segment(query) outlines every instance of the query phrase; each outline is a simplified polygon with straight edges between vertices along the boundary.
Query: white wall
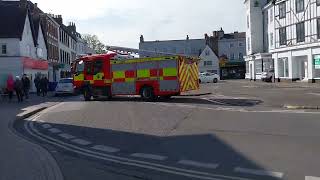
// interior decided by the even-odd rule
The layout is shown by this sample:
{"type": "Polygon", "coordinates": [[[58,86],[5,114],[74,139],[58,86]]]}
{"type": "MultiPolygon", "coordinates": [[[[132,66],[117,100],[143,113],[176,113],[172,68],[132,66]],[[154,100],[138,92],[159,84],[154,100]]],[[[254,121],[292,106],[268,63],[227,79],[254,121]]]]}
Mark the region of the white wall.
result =
{"type": "Polygon", "coordinates": [[[41,53],[38,52],[37,54],[39,59],[42,59],[47,60],[47,50],[43,34],[41,26],[39,24],[39,29],[38,38],[37,43],[38,41],[38,49],[42,49],[41,50],[37,50],[37,51],[41,51],[41,53]]]}
{"type": "Polygon", "coordinates": [[[217,56],[215,54],[208,45],[207,47],[206,45],[206,47],[202,53],[201,52],[200,58],[201,60],[199,66],[199,71],[201,72],[205,72],[209,70],[216,70],[219,75],[219,60],[217,56]],[[204,66],[204,61],[211,61],[212,63],[212,65],[210,66],[204,66]],[[207,51],[210,54],[206,54],[207,51]]]}
{"type": "Polygon", "coordinates": [[[34,42],[30,25],[30,22],[28,16],[26,16],[26,18],[23,32],[22,36],[22,40],[20,42],[20,48],[21,56],[29,57],[32,58],[36,59],[37,58],[36,53],[36,49],[34,43],[34,42]]]}
{"type": "Polygon", "coordinates": [[[2,44],[8,45],[7,46],[7,53],[6,55],[2,55],[0,51],[0,56],[20,56],[20,52],[19,39],[17,38],[0,38],[0,48],[2,44]]]}

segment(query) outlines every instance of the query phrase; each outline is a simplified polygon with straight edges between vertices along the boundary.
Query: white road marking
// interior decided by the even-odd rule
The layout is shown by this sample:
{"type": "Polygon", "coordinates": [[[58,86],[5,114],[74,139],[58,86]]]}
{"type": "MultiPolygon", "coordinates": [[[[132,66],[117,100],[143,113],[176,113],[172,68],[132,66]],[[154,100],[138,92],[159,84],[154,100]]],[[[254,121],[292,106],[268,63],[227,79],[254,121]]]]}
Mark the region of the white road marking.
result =
{"type": "Polygon", "coordinates": [[[130,155],[133,157],[136,157],[148,159],[159,160],[163,161],[163,160],[167,159],[167,157],[158,155],[150,154],[139,153],[135,153],[130,155]]]}
{"type": "Polygon", "coordinates": [[[50,128],[52,129],[47,129],[52,133],[61,133],[62,131],[58,129],[54,128],[50,128]]]}
{"type": "Polygon", "coordinates": [[[32,122],[26,122],[24,125],[27,131],[33,136],[41,140],[57,146],[64,149],[80,154],[91,157],[111,162],[132,166],[148,169],[155,170],[171,174],[179,175],[187,177],[202,179],[207,180],[219,180],[223,179],[242,180],[251,180],[251,179],[233,176],[229,176],[217,174],[214,174],[206,172],[192,170],[163,165],[144,161],[142,161],[110,155],[92,151],[70,144],[64,142],[51,137],[44,134],[38,131],[34,126],[32,122]]]}
{"type": "Polygon", "coordinates": [[[43,128],[47,129],[53,127],[49,124],[45,124],[41,125],[43,128]]]}
{"type": "Polygon", "coordinates": [[[191,166],[199,167],[204,168],[215,169],[220,165],[216,164],[208,163],[199,162],[188,160],[181,160],[177,162],[179,163],[178,164],[186,165],[191,166]]]}
{"type": "Polygon", "coordinates": [[[120,151],[119,149],[107,146],[101,145],[96,145],[90,148],[92,148],[93,149],[102,151],[106,152],[113,153],[120,151]]]}
{"type": "Polygon", "coordinates": [[[81,139],[75,139],[70,141],[72,141],[72,142],[82,145],[86,145],[93,144],[91,142],[81,139]]]}
{"type": "Polygon", "coordinates": [[[270,176],[274,177],[281,178],[283,177],[283,173],[279,172],[275,172],[271,171],[261,170],[249,169],[237,167],[237,168],[234,169],[234,172],[241,173],[250,174],[257,175],[266,176],[270,176]]]}
{"type": "Polygon", "coordinates": [[[305,180],[320,180],[320,177],[307,176],[306,175],[305,180]]]}
{"type": "Polygon", "coordinates": [[[75,136],[69,134],[63,133],[61,134],[57,135],[65,139],[69,139],[67,140],[72,139],[76,138],[75,137],[75,136]]]}

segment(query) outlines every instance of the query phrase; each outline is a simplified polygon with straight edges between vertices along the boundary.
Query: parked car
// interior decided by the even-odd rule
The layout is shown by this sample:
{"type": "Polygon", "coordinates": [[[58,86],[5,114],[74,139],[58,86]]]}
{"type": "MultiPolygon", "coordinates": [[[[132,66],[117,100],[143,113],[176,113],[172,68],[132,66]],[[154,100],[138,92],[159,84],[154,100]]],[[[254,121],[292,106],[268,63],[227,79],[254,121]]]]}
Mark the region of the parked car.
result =
{"type": "Polygon", "coordinates": [[[199,82],[202,83],[218,83],[219,79],[220,79],[219,75],[218,75],[214,73],[211,73],[208,72],[204,73],[200,73],[199,76],[199,82]]]}
{"type": "Polygon", "coordinates": [[[267,82],[272,82],[272,81],[274,77],[274,69],[270,69],[265,72],[262,72],[261,76],[261,80],[267,82]]]}
{"type": "Polygon", "coordinates": [[[75,93],[73,85],[73,79],[71,78],[64,78],[60,80],[57,85],[55,90],[55,94],[56,96],[61,95],[68,94],[72,95],[75,94],[75,93]]]}

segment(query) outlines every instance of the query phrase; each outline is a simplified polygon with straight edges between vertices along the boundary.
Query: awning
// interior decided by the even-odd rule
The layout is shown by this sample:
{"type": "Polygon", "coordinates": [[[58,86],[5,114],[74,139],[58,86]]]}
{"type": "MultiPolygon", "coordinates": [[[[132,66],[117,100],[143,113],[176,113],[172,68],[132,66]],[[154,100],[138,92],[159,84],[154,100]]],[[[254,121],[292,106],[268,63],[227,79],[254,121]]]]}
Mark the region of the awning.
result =
{"type": "Polygon", "coordinates": [[[48,70],[49,64],[48,66],[48,61],[44,60],[38,60],[27,57],[23,57],[22,59],[23,67],[26,68],[31,69],[48,70]]]}

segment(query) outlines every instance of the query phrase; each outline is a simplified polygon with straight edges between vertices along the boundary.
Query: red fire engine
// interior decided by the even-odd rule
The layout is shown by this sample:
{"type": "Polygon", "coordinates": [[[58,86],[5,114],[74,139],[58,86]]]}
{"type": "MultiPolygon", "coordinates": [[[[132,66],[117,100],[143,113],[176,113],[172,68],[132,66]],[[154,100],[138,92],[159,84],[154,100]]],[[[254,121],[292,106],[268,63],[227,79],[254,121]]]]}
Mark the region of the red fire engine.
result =
{"type": "Polygon", "coordinates": [[[76,60],[73,66],[73,76],[75,89],[83,93],[85,101],[92,99],[90,98],[106,97],[110,98],[116,95],[141,95],[142,98],[146,100],[153,100],[159,97],[163,97],[168,98],[172,96],[180,95],[182,92],[199,89],[199,82],[198,59],[179,56],[173,56],[131,59],[125,58],[120,59],[118,53],[110,53],[106,54],[85,56],[76,60]]]}

